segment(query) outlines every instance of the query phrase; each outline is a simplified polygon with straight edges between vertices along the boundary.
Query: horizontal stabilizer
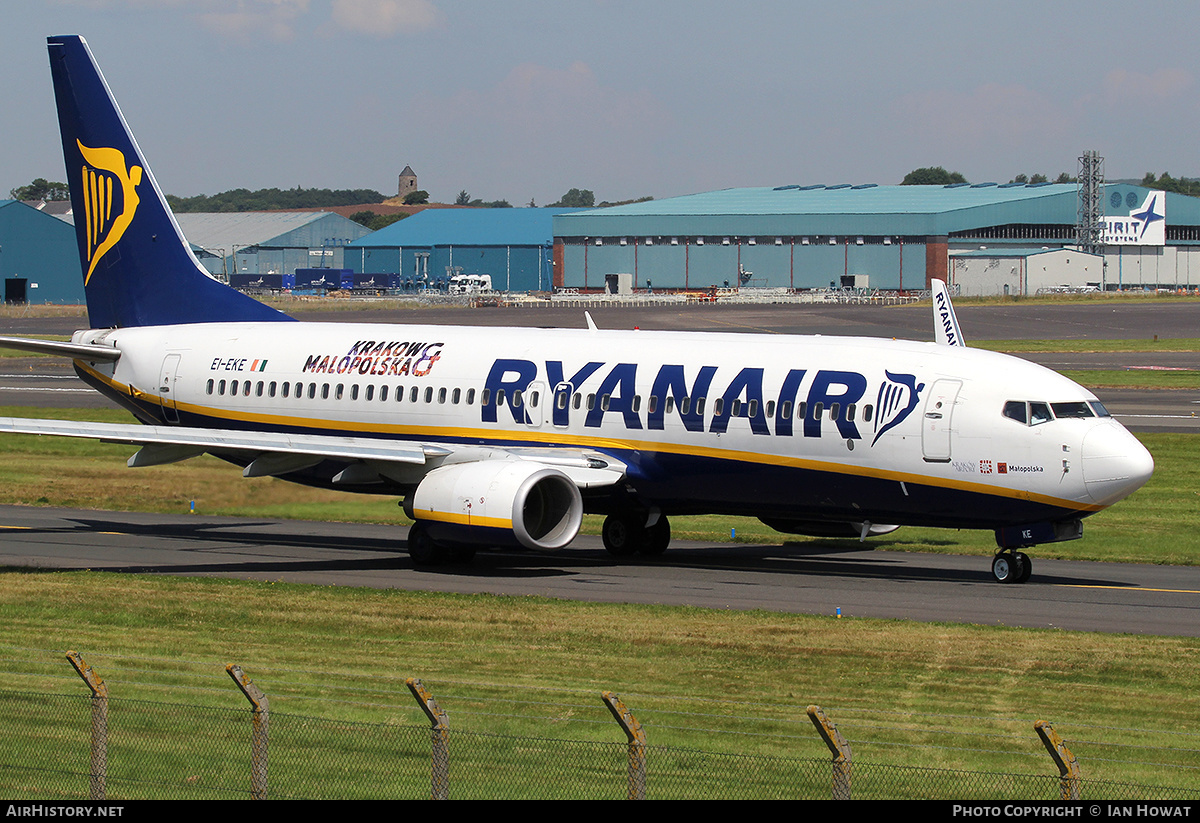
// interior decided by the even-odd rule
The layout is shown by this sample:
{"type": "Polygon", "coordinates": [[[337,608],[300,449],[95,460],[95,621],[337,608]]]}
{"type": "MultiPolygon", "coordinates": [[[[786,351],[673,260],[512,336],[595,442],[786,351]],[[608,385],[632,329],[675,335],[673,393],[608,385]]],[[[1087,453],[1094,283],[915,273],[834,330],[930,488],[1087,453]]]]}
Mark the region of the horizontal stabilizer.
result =
{"type": "Polygon", "coordinates": [[[38,339],[0,336],[0,348],[7,348],[22,351],[96,361],[117,361],[122,353],[116,348],[96,345],[44,340],[38,339]]]}

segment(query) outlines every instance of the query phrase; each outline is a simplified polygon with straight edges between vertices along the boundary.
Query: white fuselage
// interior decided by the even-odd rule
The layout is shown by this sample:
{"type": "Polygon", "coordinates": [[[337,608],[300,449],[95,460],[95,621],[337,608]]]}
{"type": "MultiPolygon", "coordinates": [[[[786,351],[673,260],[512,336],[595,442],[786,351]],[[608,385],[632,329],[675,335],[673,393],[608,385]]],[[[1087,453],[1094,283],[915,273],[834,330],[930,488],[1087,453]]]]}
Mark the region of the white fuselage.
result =
{"type": "Polygon", "coordinates": [[[192,426],[371,436],[464,447],[554,447],[597,452],[624,461],[635,495],[666,512],[737,512],[755,515],[993,528],[1034,520],[1086,515],[1115,502],[1145,481],[1153,465],[1143,447],[1099,407],[1093,394],[1051,370],[1008,356],[958,347],[870,338],[363,324],[273,323],[146,327],[76,333],[77,343],[103,339],[124,353],[117,363],[81,369],[85,377],[135,409],[143,421],[192,426]],[[1026,421],[1005,415],[1006,404],[1026,404],[1026,421]],[[1037,422],[1039,404],[1069,412],[1037,422]]]}

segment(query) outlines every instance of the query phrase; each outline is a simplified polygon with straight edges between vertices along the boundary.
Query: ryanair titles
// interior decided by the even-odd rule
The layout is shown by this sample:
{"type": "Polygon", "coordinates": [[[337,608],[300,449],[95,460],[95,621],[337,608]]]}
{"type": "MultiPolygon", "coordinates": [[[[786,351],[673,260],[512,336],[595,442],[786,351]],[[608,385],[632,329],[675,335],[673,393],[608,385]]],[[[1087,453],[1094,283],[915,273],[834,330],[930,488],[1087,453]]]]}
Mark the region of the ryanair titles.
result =
{"type": "Polygon", "coordinates": [[[663,430],[668,416],[677,416],[689,432],[725,433],[735,418],[744,419],[754,434],[792,436],[797,425],[803,437],[821,437],[823,422],[832,422],[842,439],[861,440],[860,424],[878,435],[898,425],[914,411],[923,386],[913,375],[885,372],[887,380],[881,385],[879,399],[891,398],[874,414],[866,407],[856,415],[852,410],[867,393],[868,379],[856,371],[788,369],[777,392],[768,397],[763,367],[742,367],[729,381],[717,381],[717,366],[686,367],[681,364],[660,365],[651,383],[644,411],[637,387],[639,364],[593,362],[568,370],[561,361],[545,361],[544,373],[539,373],[539,365],[531,360],[503,358],[494,360],[487,377],[481,401],[482,423],[506,422],[509,417],[517,424],[531,425],[529,405],[522,400],[536,382],[551,387],[551,422],[558,426],[568,426],[572,413],[584,415],[584,427],[599,428],[607,415],[617,417],[627,430],[663,430]],[[575,396],[589,380],[596,388],[587,387],[587,404],[575,396]]]}

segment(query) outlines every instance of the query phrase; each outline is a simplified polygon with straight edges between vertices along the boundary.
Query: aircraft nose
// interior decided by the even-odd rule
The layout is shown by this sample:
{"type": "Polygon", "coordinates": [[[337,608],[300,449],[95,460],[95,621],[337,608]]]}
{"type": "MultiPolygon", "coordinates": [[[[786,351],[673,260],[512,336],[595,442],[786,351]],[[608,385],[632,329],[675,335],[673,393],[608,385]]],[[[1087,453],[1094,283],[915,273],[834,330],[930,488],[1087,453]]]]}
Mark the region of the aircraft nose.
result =
{"type": "Polygon", "coordinates": [[[1131,494],[1147,482],[1153,473],[1154,465],[1153,457],[1138,440],[1116,421],[1108,421],[1091,429],[1086,435],[1082,444],[1082,471],[1087,492],[1097,504],[1111,505],[1131,494]]]}

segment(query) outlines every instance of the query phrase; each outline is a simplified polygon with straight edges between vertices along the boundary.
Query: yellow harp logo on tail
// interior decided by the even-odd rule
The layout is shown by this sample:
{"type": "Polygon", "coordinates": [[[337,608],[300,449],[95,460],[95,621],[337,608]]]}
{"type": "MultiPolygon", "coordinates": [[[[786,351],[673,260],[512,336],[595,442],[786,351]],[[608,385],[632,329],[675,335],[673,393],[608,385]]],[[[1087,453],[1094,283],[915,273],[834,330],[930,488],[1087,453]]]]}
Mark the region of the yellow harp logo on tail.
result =
{"type": "Polygon", "coordinates": [[[76,140],[84,161],[81,171],[87,245],[88,269],[85,276],[86,286],[98,262],[120,239],[132,221],[140,200],[135,189],[142,181],[142,167],[134,165],[126,169],[124,154],[113,148],[89,148],[76,140]],[[113,213],[118,206],[121,211],[113,213]]]}

